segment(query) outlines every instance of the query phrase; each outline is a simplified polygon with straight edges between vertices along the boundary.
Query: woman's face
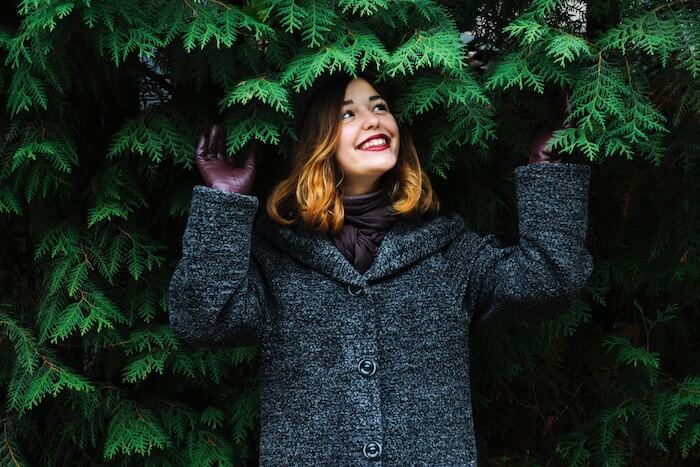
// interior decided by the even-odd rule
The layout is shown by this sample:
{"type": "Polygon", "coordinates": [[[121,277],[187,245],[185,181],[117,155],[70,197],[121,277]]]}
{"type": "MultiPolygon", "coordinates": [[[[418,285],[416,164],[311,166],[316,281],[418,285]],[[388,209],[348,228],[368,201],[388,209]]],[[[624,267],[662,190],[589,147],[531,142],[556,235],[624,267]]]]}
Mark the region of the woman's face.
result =
{"type": "Polygon", "coordinates": [[[377,189],[381,176],[397,164],[399,149],[399,133],[398,126],[385,100],[379,97],[379,93],[364,78],[358,78],[351,81],[346,88],[341,114],[339,146],[336,150],[336,160],[344,173],[342,185],[344,195],[360,195],[377,189]],[[372,138],[379,134],[380,138],[372,138]]]}

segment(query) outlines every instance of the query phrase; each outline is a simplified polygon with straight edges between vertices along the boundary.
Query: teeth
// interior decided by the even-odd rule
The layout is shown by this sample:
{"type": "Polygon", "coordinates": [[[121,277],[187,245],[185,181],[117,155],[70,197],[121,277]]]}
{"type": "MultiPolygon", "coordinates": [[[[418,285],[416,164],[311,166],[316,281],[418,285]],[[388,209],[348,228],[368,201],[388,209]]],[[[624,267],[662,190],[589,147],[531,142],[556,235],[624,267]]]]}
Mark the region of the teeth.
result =
{"type": "Polygon", "coordinates": [[[384,138],[376,138],[360,146],[360,149],[365,149],[371,147],[386,145],[387,143],[386,139],[384,138]]]}

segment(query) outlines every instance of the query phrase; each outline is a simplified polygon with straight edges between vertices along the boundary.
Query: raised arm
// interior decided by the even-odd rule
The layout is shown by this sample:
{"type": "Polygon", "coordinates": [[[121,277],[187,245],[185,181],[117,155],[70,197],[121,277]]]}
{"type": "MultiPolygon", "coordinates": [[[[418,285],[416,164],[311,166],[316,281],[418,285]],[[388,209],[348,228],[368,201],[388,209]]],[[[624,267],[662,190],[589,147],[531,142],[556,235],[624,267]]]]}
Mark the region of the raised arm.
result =
{"type": "Polygon", "coordinates": [[[209,345],[229,343],[254,344],[258,342],[261,313],[265,308],[262,278],[257,263],[251,255],[251,236],[253,221],[258,205],[258,198],[238,193],[228,193],[202,186],[195,186],[190,214],[182,242],[182,256],[171,279],[169,290],[169,318],[172,329],[191,345],[209,345]]]}
{"type": "Polygon", "coordinates": [[[587,232],[589,178],[591,169],[586,165],[562,163],[520,165],[515,169],[520,238],[517,245],[503,248],[493,234],[483,237],[473,253],[474,260],[469,271],[465,294],[465,306],[474,311],[477,320],[488,321],[498,318],[537,320],[553,318],[566,311],[593,271],[592,259],[584,244],[587,232]]]}
{"type": "Polygon", "coordinates": [[[190,213],[182,242],[182,256],[176,267],[169,287],[169,317],[172,328],[186,341],[192,345],[234,343],[257,343],[259,339],[261,314],[265,308],[262,277],[254,257],[251,253],[253,223],[259,200],[251,195],[258,158],[262,152],[261,146],[255,142],[249,144],[243,152],[243,162],[239,165],[226,151],[223,128],[219,125],[213,125],[208,135],[201,135],[196,152],[196,164],[207,186],[194,186],[190,213]]]}

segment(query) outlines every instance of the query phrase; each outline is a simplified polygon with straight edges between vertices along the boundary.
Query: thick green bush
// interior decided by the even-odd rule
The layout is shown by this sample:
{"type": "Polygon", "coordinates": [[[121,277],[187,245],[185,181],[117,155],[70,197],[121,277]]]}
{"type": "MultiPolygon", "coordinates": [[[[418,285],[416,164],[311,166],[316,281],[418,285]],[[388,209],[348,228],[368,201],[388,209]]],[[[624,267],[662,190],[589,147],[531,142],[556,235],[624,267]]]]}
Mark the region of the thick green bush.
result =
{"type": "Polygon", "coordinates": [[[596,465],[695,465],[700,451],[699,283],[700,263],[700,80],[700,17],[698,1],[603,1],[317,0],[23,0],[0,5],[0,97],[4,105],[0,120],[0,281],[0,393],[3,397],[0,431],[1,465],[74,466],[113,465],[256,465],[259,434],[258,352],[254,347],[191,349],[167,325],[167,289],[180,249],[193,185],[202,183],[193,161],[197,136],[216,121],[224,123],[229,151],[237,154],[251,139],[260,139],[270,150],[255,191],[263,200],[286,169],[296,136],[292,126],[294,97],[322,74],[341,68],[353,73],[370,68],[397,91],[396,116],[411,132],[446,210],[458,210],[472,230],[495,234],[507,244],[518,240],[512,169],[527,162],[528,143],[541,131],[556,130],[552,143],[568,162],[592,165],[587,246],[594,257],[595,270],[585,290],[563,317],[538,324],[510,322],[472,330],[472,376],[480,465],[596,465]]]}

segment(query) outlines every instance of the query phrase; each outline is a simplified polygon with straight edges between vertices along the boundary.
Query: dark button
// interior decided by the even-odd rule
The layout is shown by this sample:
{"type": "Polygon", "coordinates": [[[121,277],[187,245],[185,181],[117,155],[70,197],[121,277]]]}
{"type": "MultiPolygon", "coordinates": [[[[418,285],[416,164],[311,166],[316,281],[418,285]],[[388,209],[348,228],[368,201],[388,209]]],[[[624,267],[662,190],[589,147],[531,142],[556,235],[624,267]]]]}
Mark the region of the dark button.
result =
{"type": "Polygon", "coordinates": [[[381,455],[381,444],[376,442],[370,442],[365,445],[363,451],[366,458],[373,460],[378,459],[381,455]]]}
{"type": "Polygon", "coordinates": [[[362,359],[358,364],[358,370],[361,375],[366,376],[370,376],[375,374],[377,367],[376,363],[370,359],[362,359]]]}
{"type": "Polygon", "coordinates": [[[363,288],[360,286],[353,284],[349,284],[348,287],[348,291],[351,295],[355,296],[359,295],[363,292],[363,288]]]}

